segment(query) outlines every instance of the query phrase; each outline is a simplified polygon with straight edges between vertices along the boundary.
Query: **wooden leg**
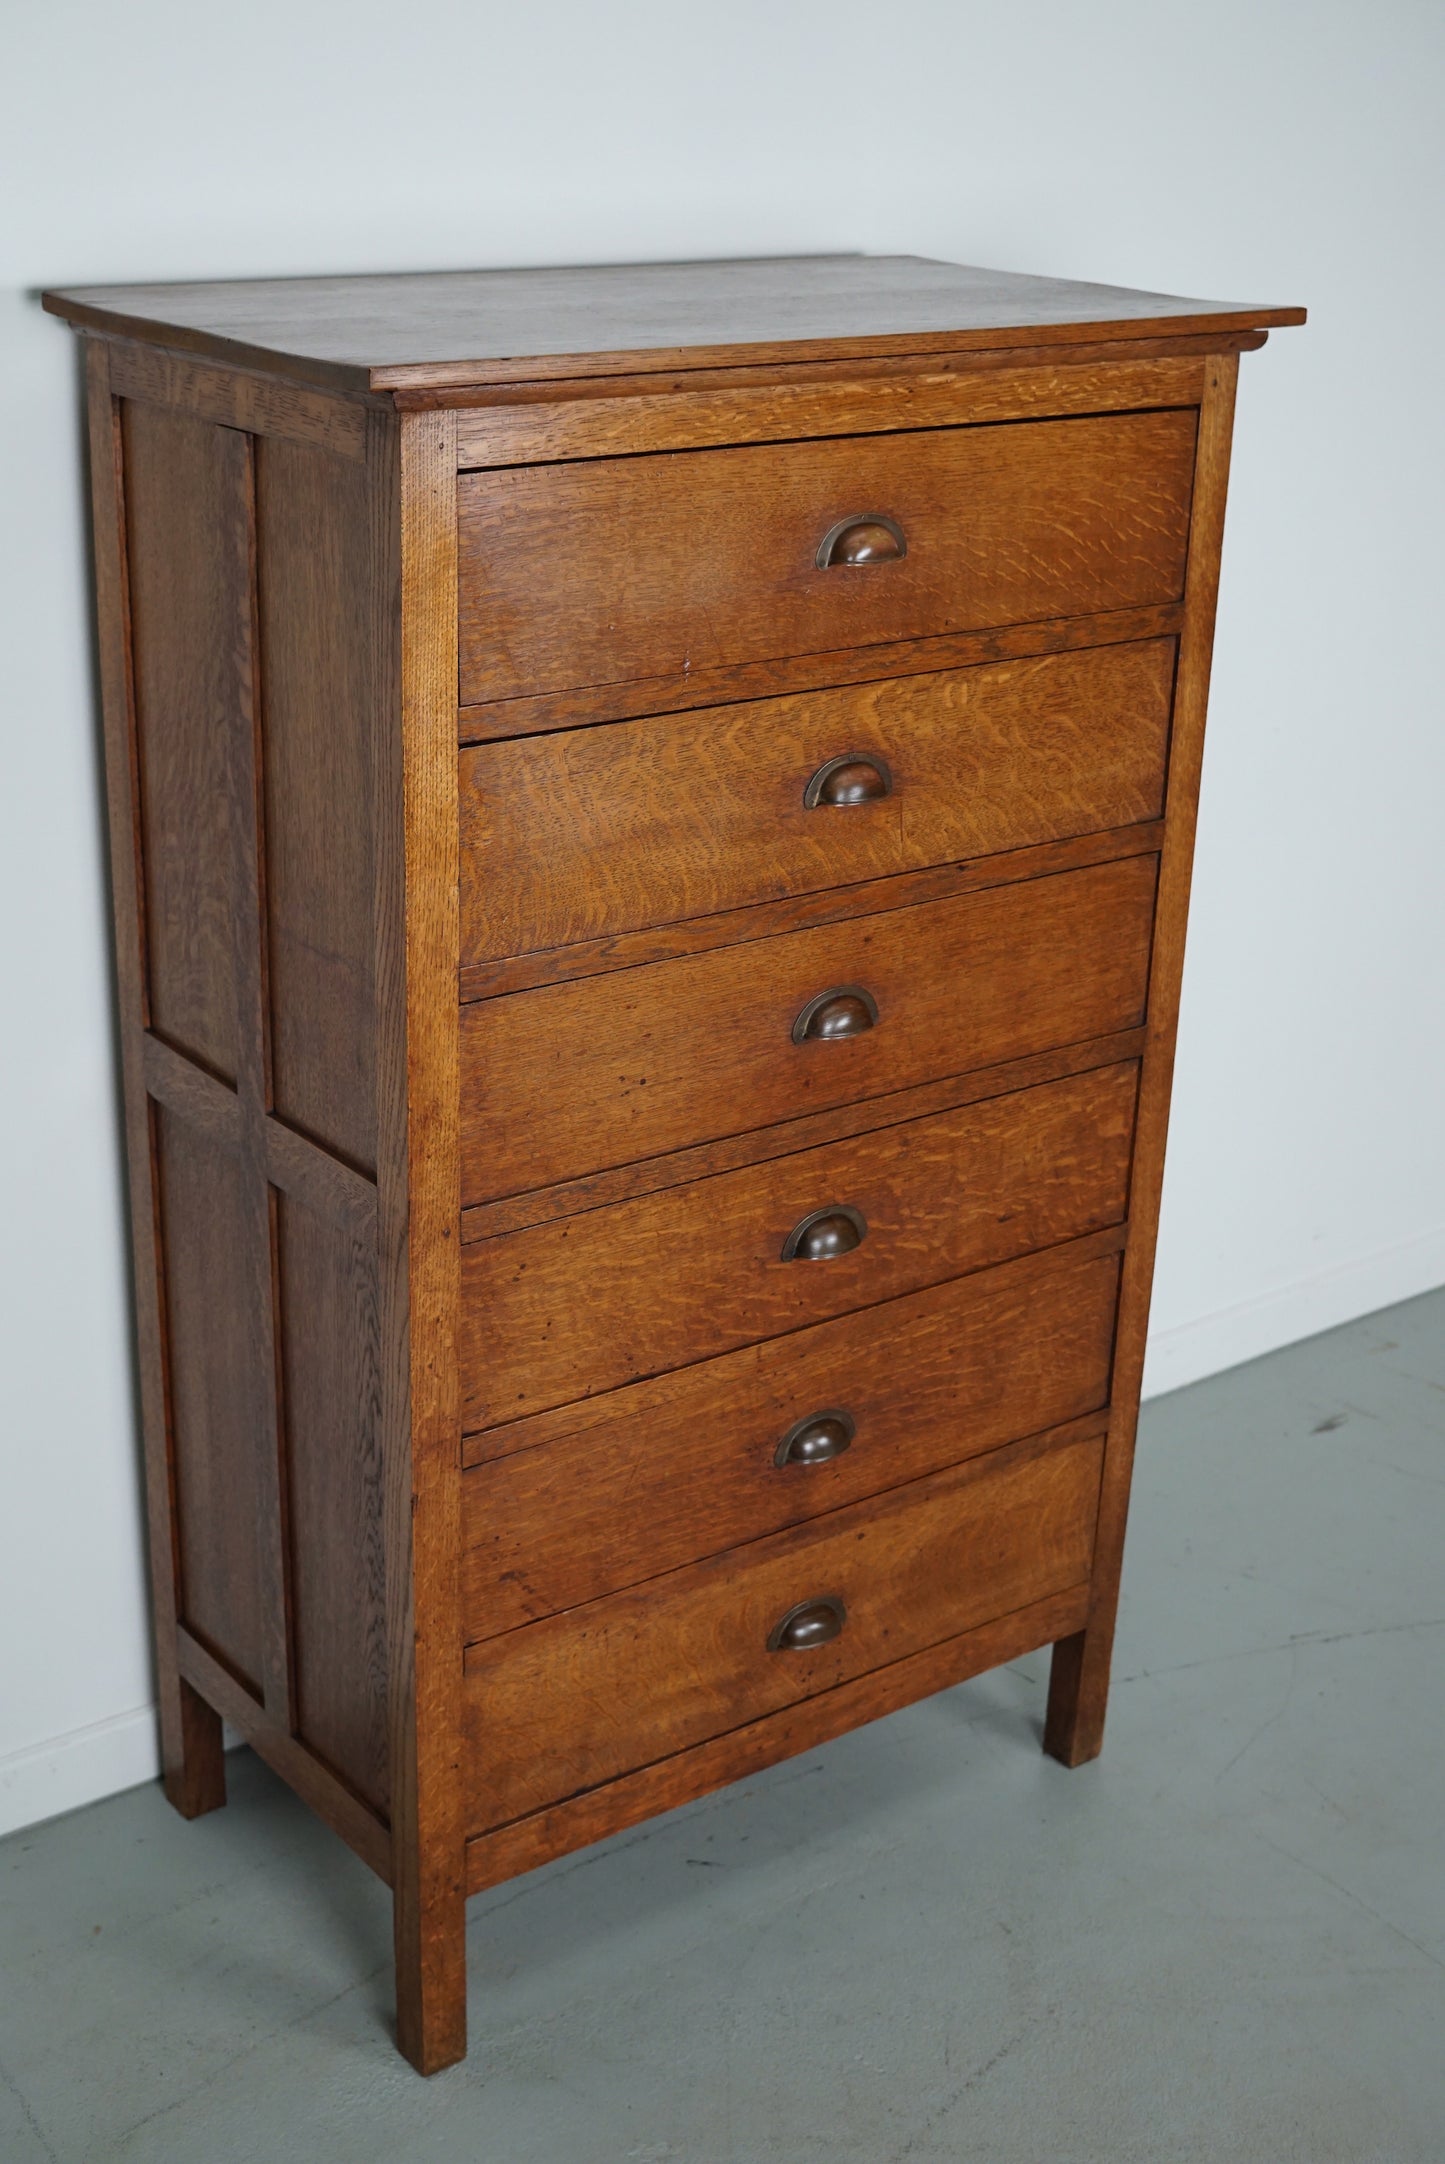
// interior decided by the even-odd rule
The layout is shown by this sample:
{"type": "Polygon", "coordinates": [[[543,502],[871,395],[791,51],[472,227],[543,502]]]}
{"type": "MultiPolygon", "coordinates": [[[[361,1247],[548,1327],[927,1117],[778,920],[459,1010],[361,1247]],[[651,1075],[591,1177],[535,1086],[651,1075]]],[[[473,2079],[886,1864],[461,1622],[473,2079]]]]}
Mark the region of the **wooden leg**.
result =
{"type": "Polygon", "coordinates": [[[1098,1757],[1102,1746],[1112,1646],[1112,1631],[1101,1622],[1053,1645],[1043,1749],[1071,1769],[1098,1757]]]}
{"type": "Polygon", "coordinates": [[[461,2060],[466,2050],[465,1855],[468,1765],[462,1718],[465,1640],[460,1601],[462,1411],[458,1351],[462,1330],[460,1243],[460,1020],[456,992],[459,917],[457,705],[457,451],[455,411],[376,420],[377,500],[392,516],[375,521],[389,535],[377,574],[400,640],[387,633],[376,650],[400,670],[376,705],[378,1080],[378,1252],[382,1259],[383,1431],[385,1436],[387,1613],[392,1659],[390,1699],[390,1788],[398,2046],[419,2073],[432,2074],[461,2060]]]}
{"type": "Polygon", "coordinates": [[[178,1674],[171,1688],[163,1681],[162,1732],[165,1795],[176,1810],[186,1819],[194,1819],[225,1804],[226,1796],[221,1716],[178,1674]]]}
{"type": "Polygon", "coordinates": [[[1235,353],[1208,357],[1198,427],[1185,593],[1185,619],[1179,644],[1169,760],[1166,813],[1147,1004],[1148,1039],[1142,1065],[1112,1387],[1112,1415],[1101,1487],[1091,1604],[1086,1628],[1054,1648],[1044,1742],[1048,1752],[1070,1768],[1094,1759],[1101,1749],[1154,1266],[1199,787],[1238,361],[1235,353]]]}
{"type": "Polygon", "coordinates": [[[466,1995],[465,1896],[459,1891],[437,1889],[427,1901],[415,1876],[399,1876],[394,1898],[394,1922],[398,2047],[420,2074],[431,2075],[459,2062],[466,2054],[466,1995]]]}

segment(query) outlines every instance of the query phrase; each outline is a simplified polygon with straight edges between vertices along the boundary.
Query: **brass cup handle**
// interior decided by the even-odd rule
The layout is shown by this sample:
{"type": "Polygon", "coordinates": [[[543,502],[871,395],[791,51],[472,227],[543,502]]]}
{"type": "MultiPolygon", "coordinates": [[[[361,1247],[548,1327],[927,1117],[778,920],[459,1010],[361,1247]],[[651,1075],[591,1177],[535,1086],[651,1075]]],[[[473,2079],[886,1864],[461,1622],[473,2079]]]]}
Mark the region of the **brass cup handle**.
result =
{"type": "Polygon", "coordinates": [[[804,1417],[792,1424],[778,1442],[774,1455],[774,1463],[779,1469],[792,1465],[809,1467],[830,1462],[847,1452],[855,1437],[856,1426],[852,1416],[842,1408],[833,1408],[804,1417]]]}
{"type": "Polygon", "coordinates": [[[820,1647],[837,1638],[843,1629],[847,1615],[845,1603],[840,1596],[829,1594],[797,1603],[780,1618],[768,1635],[767,1646],[769,1651],[805,1651],[820,1647]]]}
{"type": "Polygon", "coordinates": [[[870,1031],[878,1022],[879,1010],[874,996],[861,986],[847,985],[826,990],[810,999],[796,1017],[791,1030],[792,1043],[827,1042],[854,1037],[870,1031]]]}
{"type": "Polygon", "coordinates": [[[805,808],[850,808],[887,798],[893,791],[893,778],[887,762],[877,754],[866,752],[849,752],[831,758],[818,768],[806,785],[803,799],[805,808]]]}
{"type": "Polygon", "coordinates": [[[852,1205],[830,1205],[810,1212],[796,1224],[785,1240],[781,1255],[783,1261],[795,1260],[816,1261],[835,1259],[859,1247],[867,1235],[867,1222],[862,1212],[852,1205]]]}
{"type": "Polygon", "coordinates": [[[907,543],[903,529],[895,519],[879,513],[866,512],[850,515],[832,526],[818,546],[815,560],[818,568],[858,567],[899,560],[907,555],[907,543]]]}

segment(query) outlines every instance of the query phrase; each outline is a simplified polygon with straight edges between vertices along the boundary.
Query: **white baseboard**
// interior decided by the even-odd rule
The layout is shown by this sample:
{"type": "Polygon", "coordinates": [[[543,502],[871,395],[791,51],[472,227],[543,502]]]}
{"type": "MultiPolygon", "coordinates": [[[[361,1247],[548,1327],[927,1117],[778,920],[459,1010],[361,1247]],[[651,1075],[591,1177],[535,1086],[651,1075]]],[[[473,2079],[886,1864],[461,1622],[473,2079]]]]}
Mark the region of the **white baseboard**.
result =
{"type": "MultiPolygon", "coordinates": [[[[1182,1325],[1150,1333],[1144,1381],[1145,1397],[1160,1395],[1445,1284],[1445,1233],[1444,1229],[1387,1251],[1352,1262],[1182,1325]]],[[[160,1765],[155,1708],[148,1706],[128,1711],[0,1759],[0,1836],[158,1777],[160,1765]]]]}
{"type": "Polygon", "coordinates": [[[155,1707],[148,1706],[121,1713],[0,1759],[0,1836],[81,1807],[103,1797],[156,1778],[161,1768],[155,1707]]]}
{"type": "Polygon", "coordinates": [[[1149,1332],[1143,1389],[1146,1399],[1169,1392],[1436,1288],[1445,1283],[1445,1227],[1395,1247],[1333,1267],[1308,1278],[1181,1325],[1149,1332]]]}
{"type": "MultiPolygon", "coordinates": [[[[0,1759],[0,1837],[159,1778],[161,1767],[157,1710],[152,1704],[116,1715],[0,1759]]],[[[244,1740],[226,1724],[222,1737],[227,1750],[238,1748],[244,1740]]]]}

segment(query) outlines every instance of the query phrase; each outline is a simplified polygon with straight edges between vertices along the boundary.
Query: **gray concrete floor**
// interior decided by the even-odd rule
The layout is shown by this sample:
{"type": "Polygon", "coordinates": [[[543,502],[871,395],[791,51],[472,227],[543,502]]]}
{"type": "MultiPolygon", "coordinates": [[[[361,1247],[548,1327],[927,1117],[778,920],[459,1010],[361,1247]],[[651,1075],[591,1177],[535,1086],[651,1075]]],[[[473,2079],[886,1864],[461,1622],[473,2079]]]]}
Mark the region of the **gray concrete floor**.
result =
{"type": "Polygon", "coordinates": [[[1445,1293],[1435,1294],[1272,1356],[1146,1407],[1108,1743],[1100,1763],[1070,1775],[1039,1754],[1044,1659],[1001,1671],[471,1904],[471,2058],[423,2084],[392,2053],[385,1892],[247,1753],[232,1758],[232,1807],[188,1828],[147,1787],[0,1844],[0,2157],[4,2164],[228,2164],[285,2158],[304,2164],[932,2164],[1440,2164],[1445,2155],[1445,1293]]]}

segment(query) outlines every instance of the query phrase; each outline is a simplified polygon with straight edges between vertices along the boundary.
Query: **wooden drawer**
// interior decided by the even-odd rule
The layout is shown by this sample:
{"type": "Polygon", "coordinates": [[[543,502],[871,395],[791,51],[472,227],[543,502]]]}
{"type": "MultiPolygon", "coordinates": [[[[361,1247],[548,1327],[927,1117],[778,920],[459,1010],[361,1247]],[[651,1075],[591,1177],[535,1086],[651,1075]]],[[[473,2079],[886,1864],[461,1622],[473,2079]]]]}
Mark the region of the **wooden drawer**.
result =
{"type": "Polygon", "coordinates": [[[462,475],[458,484],[460,695],[465,705],[594,685],[668,678],[697,670],[1035,620],[1178,601],[1182,593],[1197,417],[1192,408],[1010,425],[935,430],[590,461],[462,475]],[[816,556],[833,527],[860,514],[882,514],[900,525],[908,551],[900,560],[820,569],[816,556]]]}
{"type": "Polygon", "coordinates": [[[1022,1443],[832,1515],[819,1526],[789,1532],[472,1648],[467,1654],[465,1691],[472,1830],[501,1824],[1073,1586],[1090,1573],[1103,1440],[1091,1437],[1064,1444],[1022,1443]],[[836,1637],[805,1650],[769,1650],[770,1633],[797,1603],[837,1600],[846,1616],[836,1637]]]}
{"type": "Polygon", "coordinates": [[[1136,1084],[1135,1064],[1123,1063],[477,1243],[464,1249],[461,1365],[464,1429],[480,1430],[676,1368],[1116,1223],[1125,1210],[1136,1084]],[[811,1211],[836,1206],[861,1210],[868,1230],[859,1247],[826,1260],[781,1259],[785,1241],[811,1211]]]}
{"type": "Polygon", "coordinates": [[[1157,639],[479,745],[461,754],[461,955],[465,965],[1150,820],[1162,812],[1175,642],[1157,639]],[[882,762],[889,793],[839,806],[804,804],[809,780],[829,762],[858,751],[882,762]]]}
{"type": "Polygon", "coordinates": [[[495,1635],[919,1478],[1005,1443],[1098,1411],[1108,1399],[1119,1261],[1114,1253],[1012,1263],[751,1348],[492,1434],[507,1453],[470,1467],[463,1482],[464,1630],[469,1641],[495,1635]]]}
{"type": "Polygon", "coordinates": [[[1152,854],[472,1004],[462,1016],[463,1202],[476,1203],[1135,1026],[1144,1013],[1157,860],[1152,854]],[[854,1036],[794,1036],[809,1005],[832,990],[846,993],[830,1012],[866,1023],[858,989],[874,1002],[877,1020],[854,1036]]]}

